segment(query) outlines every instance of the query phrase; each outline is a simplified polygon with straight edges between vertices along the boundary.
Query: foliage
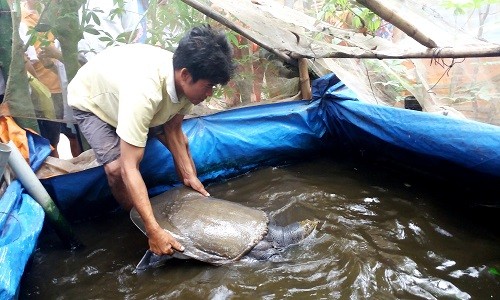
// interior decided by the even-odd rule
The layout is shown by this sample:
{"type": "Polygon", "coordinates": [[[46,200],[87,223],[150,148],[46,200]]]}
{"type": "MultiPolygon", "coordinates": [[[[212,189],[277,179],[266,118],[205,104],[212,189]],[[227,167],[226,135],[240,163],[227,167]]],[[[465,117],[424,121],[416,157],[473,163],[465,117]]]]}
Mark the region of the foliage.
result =
{"type": "Polygon", "coordinates": [[[366,8],[354,8],[353,11],[355,15],[352,22],[355,28],[359,29],[364,27],[369,33],[374,34],[379,28],[381,24],[381,18],[370,10],[366,8]]]}
{"type": "Polygon", "coordinates": [[[332,23],[334,23],[339,20],[343,22],[345,26],[352,27],[359,30],[361,32],[368,33],[374,35],[376,31],[380,28],[382,19],[377,15],[365,7],[358,4],[357,2],[348,0],[326,0],[318,16],[319,19],[332,23]]]}
{"type": "Polygon", "coordinates": [[[48,39],[48,32],[42,33],[37,32],[37,31],[32,27],[28,29],[27,34],[28,35],[30,36],[27,42],[27,45],[33,45],[38,41],[40,42],[40,46],[43,47],[49,46],[50,45],[50,41],[48,39]]]}
{"type": "Polygon", "coordinates": [[[160,5],[153,1],[151,2],[147,12],[148,20],[148,30],[149,36],[146,41],[146,43],[160,46],[164,48],[172,50],[183,35],[186,28],[190,28],[207,22],[207,17],[190,6],[179,0],[170,0],[168,3],[160,5]]]}
{"type": "MultiPolygon", "coordinates": [[[[101,9],[95,8],[88,10],[88,2],[82,8],[80,24],[81,27],[84,32],[94,35],[100,35],[99,40],[107,43],[106,46],[110,46],[119,43],[127,43],[131,35],[127,32],[122,33],[115,37],[113,37],[110,33],[103,30],[97,30],[94,25],[100,26],[101,22],[98,13],[104,13],[101,9]],[[90,24],[92,20],[94,24],[90,24]]],[[[108,16],[112,20],[115,18],[120,18],[127,13],[125,9],[125,0],[113,0],[114,8],[110,11],[108,16]]]]}
{"type": "Polygon", "coordinates": [[[459,1],[455,0],[444,0],[440,3],[444,8],[453,10],[455,15],[461,15],[465,14],[472,9],[478,9],[486,5],[491,4],[500,3],[500,0],[463,0],[459,1]]]}

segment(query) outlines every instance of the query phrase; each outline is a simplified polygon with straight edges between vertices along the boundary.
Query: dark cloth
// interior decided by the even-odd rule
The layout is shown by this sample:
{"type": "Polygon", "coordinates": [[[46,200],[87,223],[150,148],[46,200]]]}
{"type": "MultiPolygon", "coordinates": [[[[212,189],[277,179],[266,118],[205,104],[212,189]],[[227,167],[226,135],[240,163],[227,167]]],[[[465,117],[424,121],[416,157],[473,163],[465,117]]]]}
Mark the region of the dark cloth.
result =
{"type": "MultiPolygon", "coordinates": [[[[50,144],[55,148],[56,148],[58,144],[60,139],[60,135],[62,128],[63,124],[59,122],[55,121],[47,120],[38,120],[38,124],[41,136],[49,140],[50,144]]],[[[63,111],[63,97],[61,93],[52,93],[51,95],[54,105],[55,115],[56,119],[62,120],[64,112],[63,111]]]]}

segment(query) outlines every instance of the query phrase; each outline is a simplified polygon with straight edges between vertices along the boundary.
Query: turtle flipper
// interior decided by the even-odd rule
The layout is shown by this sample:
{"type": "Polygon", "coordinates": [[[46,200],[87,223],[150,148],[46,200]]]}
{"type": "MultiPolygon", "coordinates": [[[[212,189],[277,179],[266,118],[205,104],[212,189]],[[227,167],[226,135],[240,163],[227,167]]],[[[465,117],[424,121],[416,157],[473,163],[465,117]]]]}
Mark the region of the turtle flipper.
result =
{"type": "Polygon", "coordinates": [[[172,256],[164,255],[157,255],[148,249],[136,267],[136,271],[143,271],[150,268],[158,267],[162,265],[168,260],[172,258],[172,256]]]}
{"type": "Polygon", "coordinates": [[[147,269],[159,267],[163,265],[169,260],[173,258],[184,259],[188,259],[190,258],[183,254],[176,251],[175,251],[173,255],[158,255],[154,253],[150,250],[147,250],[142,258],[136,267],[136,271],[141,272],[139,271],[143,271],[147,269]]]}
{"type": "Polygon", "coordinates": [[[263,239],[253,248],[251,250],[247,255],[249,257],[253,258],[257,260],[272,260],[272,258],[281,256],[280,255],[279,250],[275,248],[272,243],[264,239],[263,239]]]}

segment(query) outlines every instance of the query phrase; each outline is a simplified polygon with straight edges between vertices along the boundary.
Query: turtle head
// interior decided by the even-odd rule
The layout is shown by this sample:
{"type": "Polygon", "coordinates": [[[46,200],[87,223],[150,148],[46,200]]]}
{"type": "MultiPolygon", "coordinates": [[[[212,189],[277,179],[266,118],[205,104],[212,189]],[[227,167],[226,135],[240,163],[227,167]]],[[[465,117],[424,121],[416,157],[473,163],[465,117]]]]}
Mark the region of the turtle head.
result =
{"type": "Polygon", "coordinates": [[[319,220],[311,220],[307,219],[299,222],[300,226],[302,229],[303,238],[305,238],[310,235],[313,231],[315,229],[316,229],[319,223],[319,220]]]}

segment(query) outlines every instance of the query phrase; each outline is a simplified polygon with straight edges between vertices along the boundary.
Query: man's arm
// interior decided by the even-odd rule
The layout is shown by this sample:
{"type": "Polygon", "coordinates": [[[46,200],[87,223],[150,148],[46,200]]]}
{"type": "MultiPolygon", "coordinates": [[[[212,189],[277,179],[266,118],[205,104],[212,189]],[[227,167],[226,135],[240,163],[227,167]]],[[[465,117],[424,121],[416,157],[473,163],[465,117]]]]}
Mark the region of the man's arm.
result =
{"type": "Polygon", "coordinates": [[[138,212],[144,222],[150,248],[155,254],[165,254],[172,255],[174,249],[180,251],[184,250],[183,246],[179,243],[168,233],[160,227],[156,219],[155,219],[144,181],[139,171],[139,164],[143,157],[144,152],[144,148],[134,146],[121,140],[120,145],[121,155],[119,161],[121,165],[120,170],[127,193],[131,202],[138,212]]]}
{"type": "Polygon", "coordinates": [[[187,137],[185,135],[182,130],[182,123],[184,116],[177,113],[171,120],[164,124],[164,135],[160,135],[158,136],[161,142],[168,148],[172,155],[177,172],[184,185],[188,186],[206,196],[210,195],[205,189],[203,185],[197,177],[196,168],[190,153],[187,137]]]}

